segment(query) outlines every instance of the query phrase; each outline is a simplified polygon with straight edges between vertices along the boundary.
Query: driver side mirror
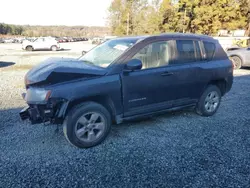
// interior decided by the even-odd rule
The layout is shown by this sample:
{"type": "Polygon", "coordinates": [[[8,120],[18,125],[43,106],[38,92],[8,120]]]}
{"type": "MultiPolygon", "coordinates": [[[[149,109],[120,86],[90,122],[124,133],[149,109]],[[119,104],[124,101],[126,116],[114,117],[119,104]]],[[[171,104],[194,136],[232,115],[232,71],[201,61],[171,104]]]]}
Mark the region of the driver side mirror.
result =
{"type": "Polygon", "coordinates": [[[85,55],[87,52],[88,51],[82,51],[82,55],[85,55]]]}
{"type": "Polygon", "coordinates": [[[142,67],[142,61],[138,59],[133,59],[131,60],[127,63],[125,67],[125,71],[128,72],[136,70],[140,70],[142,67]]]}

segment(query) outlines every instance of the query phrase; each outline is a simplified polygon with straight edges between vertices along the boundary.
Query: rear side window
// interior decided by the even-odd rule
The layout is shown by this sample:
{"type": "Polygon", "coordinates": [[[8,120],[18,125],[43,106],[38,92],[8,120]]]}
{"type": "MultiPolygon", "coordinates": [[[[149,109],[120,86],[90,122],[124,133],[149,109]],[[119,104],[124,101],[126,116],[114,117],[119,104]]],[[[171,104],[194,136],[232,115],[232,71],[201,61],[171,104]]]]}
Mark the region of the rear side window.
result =
{"type": "Polygon", "coordinates": [[[206,41],[203,42],[206,55],[206,59],[208,60],[212,60],[215,52],[215,44],[210,42],[204,42],[206,41]]]}
{"type": "Polygon", "coordinates": [[[178,40],[176,41],[178,53],[178,61],[176,62],[181,63],[188,63],[196,61],[195,55],[195,51],[194,42],[191,40],[178,40]]]}

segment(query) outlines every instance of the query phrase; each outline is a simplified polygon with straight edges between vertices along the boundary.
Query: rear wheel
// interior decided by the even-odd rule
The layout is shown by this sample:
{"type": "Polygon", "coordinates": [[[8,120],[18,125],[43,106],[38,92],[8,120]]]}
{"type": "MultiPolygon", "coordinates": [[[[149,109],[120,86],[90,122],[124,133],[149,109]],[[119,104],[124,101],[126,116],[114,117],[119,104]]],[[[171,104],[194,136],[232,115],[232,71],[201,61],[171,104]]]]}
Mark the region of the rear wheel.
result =
{"type": "Polygon", "coordinates": [[[26,49],[28,51],[33,51],[33,47],[31,46],[27,46],[26,49]]]}
{"type": "Polygon", "coordinates": [[[221,99],[221,93],[220,89],[216,86],[215,85],[211,85],[209,86],[208,86],[206,90],[205,90],[200,98],[198,104],[197,102],[196,112],[201,115],[204,116],[211,116],[214,114],[215,114],[219,107],[221,99]]]}
{"type": "Polygon", "coordinates": [[[240,57],[236,56],[232,56],[231,59],[233,61],[234,67],[235,70],[240,69],[242,66],[242,61],[240,57]]]}
{"type": "Polygon", "coordinates": [[[107,136],[110,130],[111,126],[111,117],[109,112],[102,105],[92,102],[87,102],[73,108],[69,113],[66,118],[63,125],[64,134],[68,141],[72,144],[78,147],[82,148],[86,148],[95,146],[101,143],[107,136]]]}

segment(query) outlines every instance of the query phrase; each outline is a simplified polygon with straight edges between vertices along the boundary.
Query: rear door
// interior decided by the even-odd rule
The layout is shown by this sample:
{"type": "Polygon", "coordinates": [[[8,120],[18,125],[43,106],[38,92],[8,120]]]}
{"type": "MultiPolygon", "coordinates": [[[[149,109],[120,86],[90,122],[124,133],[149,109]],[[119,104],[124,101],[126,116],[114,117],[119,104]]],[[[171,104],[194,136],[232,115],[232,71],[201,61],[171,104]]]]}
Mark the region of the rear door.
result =
{"type": "MultiPolygon", "coordinates": [[[[181,103],[185,102],[186,104],[191,102],[192,103],[197,102],[203,92],[209,81],[210,81],[220,72],[218,72],[220,65],[221,61],[214,61],[213,59],[215,52],[216,45],[212,42],[208,41],[192,40],[186,40],[186,42],[178,41],[177,42],[178,59],[182,59],[181,64],[189,64],[189,69],[184,69],[179,73],[181,73],[180,78],[183,79],[183,83],[184,87],[181,87],[179,91],[178,97],[181,103]]],[[[179,103],[177,98],[177,103],[175,103],[178,107],[179,103]]]]}
{"type": "Polygon", "coordinates": [[[51,49],[52,46],[56,44],[56,40],[54,39],[48,38],[44,38],[44,40],[42,44],[43,49],[47,49],[45,50],[51,49]]]}
{"type": "Polygon", "coordinates": [[[174,107],[186,105],[190,105],[196,103],[199,97],[199,95],[203,88],[204,83],[200,80],[201,76],[200,78],[201,71],[200,73],[200,68],[202,64],[202,59],[200,47],[200,42],[199,40],[181,39],[180,40],[176,40],[176,45],[177,55],[176,60],[172,62],[172,67],[176,70],[172,72],[174,72],[175,82],[175,100],[173,105],[174,107]]]}

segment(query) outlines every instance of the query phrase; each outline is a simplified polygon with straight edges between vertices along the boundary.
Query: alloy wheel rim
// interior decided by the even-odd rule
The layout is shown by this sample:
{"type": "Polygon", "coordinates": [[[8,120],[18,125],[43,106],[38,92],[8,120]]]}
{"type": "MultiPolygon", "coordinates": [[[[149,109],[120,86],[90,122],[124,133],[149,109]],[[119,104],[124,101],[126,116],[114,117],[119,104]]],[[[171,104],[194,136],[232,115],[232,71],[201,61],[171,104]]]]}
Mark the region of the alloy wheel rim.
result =
{"type": "Polygon", "coordinates": [[[241,64],[240,59],[236,57],[237,58],[232,58],[235,70],[236,69],[238,69],[239,68],[241,64]]]}
{"type": "Polygon", "coordinates": [[[103,134],[105,130],[105,119],[103,115],[97,112],[89,112],[84,114],[77,120],[75,128],[75,134],[78,139],[85,142],[91,142],[95,141],[100,138],[103,134]]]}
{"type": "Polygon", "coordinates": [[[210,112],[214,112],[217,108],[219,104],[219,99],[220,101],[218,93],[215,91],[213,91],[209,93],[205,99],[205,105],[204,103],[206,111],[210,112]]]}

